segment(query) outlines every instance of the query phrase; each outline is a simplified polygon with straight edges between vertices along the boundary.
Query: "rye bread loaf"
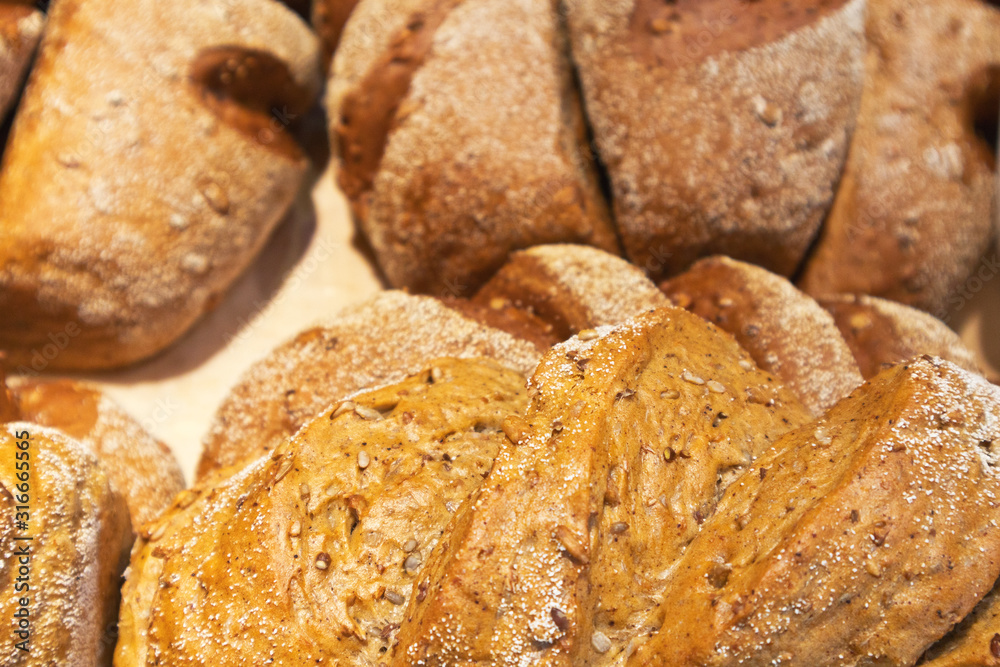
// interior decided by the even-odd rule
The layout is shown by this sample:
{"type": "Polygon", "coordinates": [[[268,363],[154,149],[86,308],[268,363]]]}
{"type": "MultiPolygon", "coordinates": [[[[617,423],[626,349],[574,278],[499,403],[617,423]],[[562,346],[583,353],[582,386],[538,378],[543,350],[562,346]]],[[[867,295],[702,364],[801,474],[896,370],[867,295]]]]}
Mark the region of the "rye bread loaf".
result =
{"type": "Polygon", "coordinates": [[[806,266],[801,285],[812,294],[865,293],[898,301],[944,316],[956,291],[975,269],[990,240],[995,187],[997,110],[1000,105],[1000,9],[993,3],[976,0],[948,0],[921,4],[905,0],[870,0],[868,20],[869,42],[865,86],[857,127],[842,181],[820,240],[806,266]]]}
{"type": "Polygon", "coordinates": [[[363,389],[400,380],[419,370],[436,357],[487,357],[526,375],[534,368],[540,354],[533,344],[468,318],[431,297],[413,296],[397,291],[386,291],[361,304],[344,310],[327,326],[310,329],[282,345],[251,367],[234,387],[217,412],[206,440],[196,476],[201,479],[209,471],[249,462],[272,450],[331,404],[363,389]]]}
{"type": "Polygon", "coordinates": [[[686,272],[662,283],[661,287],[674,303],[704,318],[733,335],[761,368],[773,373],[795,393],[814,415],[820,414],[854,390],[863,380],[853,353],[838,329],[833,317],[817,302],[794,287],[787,279],[756,266],[724,257],[713,257],[698,261],[686,272]]]}
{"type": "Polygon", "coordinates": [[[334,63],[327,98],[331,137],[339,158],[338,180],[391,285],[440,296],[471,297],[473,290],[499,268],[510,251],[542,243],[579,242],[617,252],[617,242],[597,180],[556,0],[372,0],[359,4],[346,27],[334,63]]]}
{"type": "Polygon", "coordinates": [[[26,422],[0,424],[0,517],[0,611],[5,619],[1,633],[0,662],[7,667],[110,667],[116,637],[115,626],[122,572],[127,562],[132,536],[125,499],[114,490],[97,460],[76,441],[57,431],[26,422]],[[24,651],[16,645],[25,640],[24,651]]]}
{"type": "Polygon", "coordinates": [[[607,325],[615,325],[646,311],[666,306],[670,303],[641,270],[620,257],[592,247],[566,244],[541,245],[513,253],[502,267],[476,294],[470,302],[506,312],[512,309],[524,311],[545,323],[554,336],[553,342],[559,342],[586,329],[607,325]]]}
{"type": "Polygon", "coordinates": [[[377,665],[393,643],[416,578],[460,505],[484,480],[505,437],[501,427],[506,416],[522,412],[526,401],[523,376],[488,360],[440,360],[397,384],[358,394],[350,404],[333,405],[272,453],[208,488],[200,485],[182,496],[134,551],[123,598],[116,666],[207,664],[223,666],[271,662],[283,665],[377,665]]]}
{"type": "Polygon", "coordinates": [[[629,259],[659,277],[680,272],[702,255],[723,254],[755,263],[789,276],[801,261],[831,203],[850,139],[862,90],[865,0],[833,0],[734,2],[727,0],[682,0],[666,3],[655,0],[567,0],[568,30],[584,93],[585,108],[612,185],[615,218],[629,259]]]}
{"type": "Polygon", "coordinates": [[[274,0],[210,0],[206,2],[156,2],[152,0],[63,0],[53,3],[39,54],[17,114],[0,171],[0,311],[0,347],[9,351],[12,363],[28,365],[56,338],[69,337],[68,345],[38,362],[45,369],[110,367],[130,363],[159,351],[186,331],[250,262],[299,192],[309,163],[289,132],[270,132],[273,107],[298,115],[310,107],[321,83],[317,41],[299,17],[274,0]]]}
{"type": "Polygon", "coordinates": [[[835,295],[816,298],[821,306],[830,312],[859,365],[862,374],[867,380],[882,371],[886,366],[903,362],[917,356],[927,354],[945,359],[968,371],[983,374],[974,352],[963,343],[958,335],[943,322],[927,313],[893,301],[864,295],[835,295]]]}

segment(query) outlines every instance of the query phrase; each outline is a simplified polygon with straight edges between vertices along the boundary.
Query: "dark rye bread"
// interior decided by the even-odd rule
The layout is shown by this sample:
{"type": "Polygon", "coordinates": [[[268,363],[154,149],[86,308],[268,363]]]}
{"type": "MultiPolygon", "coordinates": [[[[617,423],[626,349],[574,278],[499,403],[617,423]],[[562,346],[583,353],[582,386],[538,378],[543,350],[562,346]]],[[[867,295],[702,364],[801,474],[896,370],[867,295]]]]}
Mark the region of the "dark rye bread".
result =
{"type": "Polygon", "coordinates": [[[760,367],[778,376],[815,415],[821,414],[861,384],[863,380],[853,353],[838,329],[833,317],[814,300],[794,287],[787,279],[756,266],[724,257],[713,257],[698,261],[686,272],[662,283],[661,287],[674,303],[708,320],[734,336],[760,367]]]}
{"type": "Polygon", "coordinates": [[[815,422],[789,433],[727,489],[715,512],[669,574],[660,606],[660,629],[631,656],[626,665],[696,665],[761,667],[774,664],[841,666],[880,665],[898,667],[912,665],[930,645],[970,612],[1000,574],[1000,478],[997,473],[1000,432],[1000,389],[944,361],[928,357],[887,369],[815,422]]]}
{"type": "Polygon", "coordinates": [[[982,370],[973,351],[966,347],[958,335],[943,322],[925,312],[889,300],[863,295],[836,295],[816,298],[820,305],[830,312],[859,365],[862,374],[867,380],[882,371],[886,366],[903,362],[915,357],[926,354],[942,358],[968,371],[982,374],[982,370]]]}
{"type": "Polygon", "coordinates": [[[55,430],[24,422],[0,423],[0,455],[5,463],[0,466],[0,554],[0,612],[6,620],[0,633],[0,663],[7,667],[109,667],[113,651],[121,575],[126,565],[133,536],[125,501],[113,488],[97,460],[76,441],[55,430]],[[15,463],[28,463],[28,481],[19,478],[15,463]],[[27,610],[27,634],[18,636],[23,610],[27,610]],[[15,644],[24,641],[28,650],[20,650],[15,644]],[[26,518],[28,529],[17,527],[26,518]]]}
{"type": "Polygon", "coordinates": [[[3,0],[0,4],[0,124],[5,119],[20,90],[42,32],[45,21],[43,13],[26,0],[18,1],[3,0]]]}
{"type": "Polygon", "coordinates": [[[995,184],[997,111],[1000,104],[1000,6],[979,0],[945,0],[925,3],[906,0],[870,0],[868,18],[869,43],[865,88],[853,142],[840,187],[822,235],[801,279],[802,288],[811,294],[865,293],[894,300],[942,315],[949,305],[948,301],[974,271],[993,234],[991,216],[995,184]]]}
{"type": "Polygon", "coordinates": [[[601,155],[611,179],[615,217],[628,257],[658,278],[678,273],[703,255],[724,254],[758,264],[788,276],[797,268],[829,207],[848,146],[862,90],[865,0],[832,0],[736,2],[729,0],[566,0],[567,18],[573,53],[583,86],[585,105],[601,155]]]}
{"type": "Polygon", "coordinates": [[[617,243],[590,154],[580,103],[575,90],[556,0],[371,0],[358,6],[345,30],[334,62],[327,100],[333,142],[339,158],[338,181],[391,284],[437,295],[470,297],[474,289],[498,269],[510,251],[540,243],[579,242],[617,252],[617,243]]]}
{"type": "Polygon", "coordinates": [[[321,85],[317,40],[298,16],[274,0],[162,2],[155,0],[62,0],[52,3],[38,57],[16,115],[0,172],[0,343],[15,364],[34,364],[59,339],[67,343],[42,361],[47,369],[95,369],[124,365],[152,355],[175,340],[220,299],[223,292],[250,263],[299,193],[310,163],[289,132],[272,132],[272,108],[300,115],[312,105],[321,85]]]}
{"type": "Polygon", "coordinates": [[[551,329],[556,343],[584,330],[604,325],[615,325],[646,311],[666,306],[670,303],[640,269],[619,257],[592,247],[564,244],[540,246],[512,253],[502,268],[473,296],[472,303],[506,312],[512,307],[524,311],[546,323],[551,329]]]}
{"type": "Polygon", "coordinates": [[[486,482],[459,512],[442,547],[434,551],[418,579],[389,665],[582,665],[611,658],[607,645],[620,647],[649,631],[649,616],[662,589],[662,574],[695,536],[727,484],[787,430],[808,421],[808,413],[793,395],[752,364],[748,356],[729,336],[703,320],[678,308],[665,308],[639,316],[617,328],[603,327],[556,346],[544,357],[528,385],[530,404],[524,418],[509,418],[504,426],[513,444],[503,448],[486,482]]]}
{"type": "Polygon", "coordinates": [[[428,368],[393,385],[359,394],[350,404],[333,405],[279,448],[211,487],[198,486],[178,500],[148,537],[137,543],[124,590],[116,667],[209,664],[221,667],[272,662],[277,665],[378,665],[394,641],[417,577],[458,508],[482,482],[506,438],[501,426],[508,415],[522,413],[526,402],[523,376],[488,360],[432,359],[428,368]]]}
{"type": "Polygon", "coordinates": [[[527,376],[532,371],[541,353],[533,344],[465,316],[431,297],[417,296],[389,290],[351,308],[345,309],[328,325],[307,330],[272,351],[245,373],[219,408],[206,438],[196,477],[201,478],[213,470],[248,463],[276,447],[331,404],[361,390],[382,384],[398,381],[424,367],[430,359],[441,357],[488,357],[527,376]]]}

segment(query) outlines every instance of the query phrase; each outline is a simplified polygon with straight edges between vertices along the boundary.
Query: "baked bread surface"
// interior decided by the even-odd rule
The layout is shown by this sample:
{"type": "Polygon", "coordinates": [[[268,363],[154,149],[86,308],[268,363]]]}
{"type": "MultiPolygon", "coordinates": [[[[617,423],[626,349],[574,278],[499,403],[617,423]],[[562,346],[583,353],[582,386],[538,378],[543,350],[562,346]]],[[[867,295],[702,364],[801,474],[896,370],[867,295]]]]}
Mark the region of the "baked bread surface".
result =
{"type": "Polygon", "coordinates": [[[278,449],[213,486],[198,486],[183,495],[134,550],[123,599],[116,665],[243,665],[249,659],[287,665],[343,664],[377,666],[394,641],[416,578],[460,506],[488,473],[505,436],[501,429],[506,416],[524,412],[524,377],[491,361],[442,359],[399,383],[363,393],[324,412],[278,449]]]}

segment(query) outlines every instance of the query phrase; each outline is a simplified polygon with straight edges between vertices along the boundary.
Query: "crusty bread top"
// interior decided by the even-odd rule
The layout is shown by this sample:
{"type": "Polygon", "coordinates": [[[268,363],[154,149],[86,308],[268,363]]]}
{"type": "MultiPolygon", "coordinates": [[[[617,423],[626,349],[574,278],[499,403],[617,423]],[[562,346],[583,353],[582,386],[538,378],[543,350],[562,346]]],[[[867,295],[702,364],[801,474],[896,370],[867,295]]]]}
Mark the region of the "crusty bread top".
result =
{"type": "Polygon", "coordinates": [[[813,299],[797,289],[787,279],[756,266],[724,257],[711,257],[699,261],[682,274],[660,285],[677,305],[688,309],[732,334],[762,368],[774,373],[816,414],[822,413],[861,384],[863,379],[851,349],[845,341],[832,317],[813,299]]]}
{"type": "Polygon", "coordinates": [[[992,586],[1000,570],[1000,391],[982,378],[928,356],[888,369],[838,404],[821,419],[787,434],[725,493],[713,515],[669,574],[658,617],[663,626],[632,656],[627,665],[709,665],[725,667],[785,664],[854,667],[861,665],[913,665],[928,646],[947,632],[992,586]]]}
{"type": "MultiPolygon", "coordinates": [[[[840,161],[845,157],[863,76],[865,0],[852,0],[836,10],[773,41],[740,51],[721,51],[702,59],[702,41],[695,41],[691,53],[681,50],[661,66],[652,66],[637,54],[630,23],[638,0],[567,0],[567,17],[589,117],[613,186],[616,218],[628,256],[660,277],[676,273],[704,254],[730,254],[790,276],[819,225],[824,204],[832,198],[840,161]]],[[[709,48],[726,40],[721,8],[718,22],[700,32],[710,38],[709,48]]],[[[757,3],[734,3],[739,12],[752,14],[757,3]]]]}
{"type": "Polygon", "coordinates": [[[302,113],[294,104],[317,95],[321,82],[317,40],[300,19],[275,0],[235,0],[204,2],[158,2],[154,0],[63,1],[52,4],[44,37],[3,158],[0,191],[0,304],[12,314],[0,324],[0,339],[17,364],[48,343],[47,334],[63,331],[68,322],[77,323],[84,331],[48,364],[50,368],[118,366],[153,353],[184,331],[249,263],[298,192],[307,164],[304,155],[289,156],[284,131],[248,134],[247,115],[269,123],[273,106],[288,114],[302,113]],[[286,83],[281,90],[262,90],[242,79],[263,74],[286,83]]]}
{"type": "Polygon", "coordinates": [[[590,637],[595,630],[623,645],[648,633],[648,617],[662,588],[664,572],[708,518],[722,489],[788,429],[808,421],[808,413],[792,394],[751,363],[748,355],[724,332],[684,310],[668,307],[638,316],[617,327],[602,327],[555,346],[543,358],[528,385],[530,404],[524,419],[508,418],[505,429],[514,444],[502,450],[486,482],[452,525],[445,546],[435,551],[416,583],[417,596],[401,629],[391,665],[585,665],[601,658],[590,637]]]}
{"type": "Polygon", "coordinates": [[[674,62],[673,56],[683,54],[694,60],[701,60],[725,51],[740,51],[778,41],[790,33],[807,26],[839,9],[847,0],[799,0],[793,3],[783,0],[756,0],[739,4],[729,0],[674,0],[670,2],[659,0],[633,0],[629,26],[635,37],[632,44],[637,54],[652,64],[663,65],[674,62]],[[693,57],[689,53],[693,44],[697,44],[697,53],[693,57]]]}
{"type": "Polygon", "coordinates": [[[133,536],[124,499],[112,487],[97,460],[76,441],[57,430],[26,422],[14,422],[0,425],[0,454],[5,462],[0,467],[0,551],[3,555],[3,577],[0,581],[0,611],[7,620],[1,633],[0,663],[7,667],[33,667],[43,665],[90,667],[109,665],[116,635],[115,626],[119,586],[133,536]],[[30,652],[18,650],[14,645],[25,638],[16,636],[19,608],[28,610],[30,652]],[[19,480],[15,463],[28,463],[29,481],[19,480]],[[19,547],[28,547],[30,554],[26,563],[18,553],[19,547]],[[17,527],[27,514],[27,529],[17,527]],[[28,606],[19,602],[24,596],[30,600],[28,606]],[[15,459],[16,454],[27,454],[27,458],[15,459]],[[26,484],[27,491],[16,488],[26,484]],[[31,536],[30,541],[16,539],[31,536]],[[27,448],[17,445],[27,441],[27,448]],[[27,513],[20,506],[29,505],[27,513]],[[15,589],[16,584],[28,587],[15,589]]]}
{"type": "Polygon", "coordinates": [[[552,326],[557,337],[562,340],[585,329],[606,325],[617,325],[640,313],[669,305],[669,301],[639,268],[619,257],[593,247],[568,244],[553,244],[538,246],[513,253],[500,271],[478,291],[473,301],[490,305],[496,298],[527,310],[552,326]]]}
{"type": "Polygon", "coordinates": [[[70,380],[40,380],[24,378],[12,378],[11,385],[20,419],[58,430],[75,439],[96,457],[115,490],[123,495],[127,503],[134,531],[138,532],[145,523],[156,518],[184,486],[183,476],[175,457],[165,445],[154,438],[138,423],[109,398],[93,388],[70,380]]]}
{"type": "Polygon", "coordinates": [[[996,146],[976,134],[976,123],[997,127],[997,88],[1000,84],[1000,6],[979,0],[938,0],[930,3],[907,0],[871,0],[868,17],[868,54],[864,92],[851,148],[838,193],[819,242],[804,269],[801,284],[809,294],[868,293],[925,309],[943,318],[962,298],[963,286],[996,234],[990,218],[998,212],[994,201],[996,146]]]}
{"type": "Polygon", "coordinates": [[[982,374],[982,370],[975,355],[947,325],[930,314],[890,300],[864,295],[834,295],[816,298],[820,305],[832,314],[846,342],[850,347],[865,379],[870,378],[883,370],[884,366],[903,362],[920,355],[928,354],[945,359],[969,371],[982,374]]]}
{"type": "Polygon", "coordinates": [[[460,357],[489,357],[525,375],[530,374],[540,354],[533,344],[467,318],[433,298],[389,290],[342,312],[328,325],[305,332],[281,346],[248,370],[220,407],[213,422],[198,469],[199,478],[210,470],[252,460],[272,449],[334,401],[371,386],[396,381],[423,367],[429,359],[445,356],[460,357]]]}
{"type": "Polygon", "coordinates": [[[396,384],[356,395],[352,402],[332,406],[279,448],[212,487],[196,487],[165,514],[159,526],[136,547],[123,596],[121,634],[116,657],[117,666],[212,664],[223,667],[265,662],[269,658],[279,665],[378,665],[394,640],[419,573],[462,503],[482,482],[506,438],[501,426],[508,415],[521,413],[526,402],[523,377],[489,360],[429,359],[431,367],[396,384]]]}

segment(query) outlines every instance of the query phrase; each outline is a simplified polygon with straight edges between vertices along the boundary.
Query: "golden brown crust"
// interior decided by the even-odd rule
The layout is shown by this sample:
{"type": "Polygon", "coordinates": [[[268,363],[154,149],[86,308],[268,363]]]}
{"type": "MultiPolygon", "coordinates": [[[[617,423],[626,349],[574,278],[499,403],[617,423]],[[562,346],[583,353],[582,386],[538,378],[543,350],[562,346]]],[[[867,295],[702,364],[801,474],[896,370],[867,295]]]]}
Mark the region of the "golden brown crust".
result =
{"type": "Polygon", "coordinates": [[[812,294],[867,293],[905,303],[944,316],[956,291],[974,270],[991,237],[991,216],[996,148],[975,134],[976,114],[985,113],[982,123],[995,128],[1000,81],[1000,10],[993,3],[970,0],[916,3],[905,0],[870,0],[868,23],[869,44],[865,87],[855,133],[842,182],[821,239],[805,269],[801,286],[812,294]]]}
{"type": "Polygon", "coordinates": [[[1000,598],[997,587],[990,592],[984,597],[970,614],[939,642],[931,647],[919,663],[920,667],[1000,667],[1000,598]]]}
{"type": "Polygon", "coordinates": [[[788,429],[806,422],[809,414],[793,395],[752,364],[747,354],[725,333],[686,311],[669,307],[558,345],[544,357],[529,384],[530,406],[523,419],[508,419],[507,430],[515,444],[501,450],[490,476],[449,528],[447,547],[435,551],[415,587],[425,594],[411,600],[391,665],[583,664],[603,659],[590,640],[594,632],[622,644],[648,631],[647,623],[662,586],[662,573],[699,530],[725,486],[788,429]]]}
{"type": "Polygon", "coordinates": [[[121,633],[115,665],[236,665],[266,657],[281,665],[314,665],[320,660],[353,665],[376,665],[393,642],[417,575],[459,506],[482,481],[505,437],[501,428],[506,415],[521,413],[526,402],[522,376],[489,360],[433,360],[432,367],[397,384],[357,395],[351,403],[332,407],[274,452],[210,488],[200,487],[185,495],[136,548],[123,594],[121,633]]]}
{"type": "Polygon", "coordinates": [[[327,106],[341,162],[340,179],[352,201],[353,208],[391,284],[433,294],[466,297],[501,266],[509,251],[541,243],[580,242],[617,252],[617,244],[587,145],[585,126],[573,82],[556,3],[497,0],[373,0],[357,8],[344,33],[330,85],[327,106]],[[517,48],[511,48],[511,35],[518,35],[517,48]]]}
{"type": "Polygon", "coordinates": [[[320,85],[317,41],[300,19],[279,3],[262,0],[234,0],[222,11],[211,3],[64,0],[53,4],[43,42],[5,152],[0,177],[0,308],[7,314],[0,323],[0,345],[11,352],[11,362],[28,366],[39,359],[44,368],[100,368],[125,364],[153,354],[182,334],[245,268],[290,206],[303,181],[308,160],[289,142],[255,131],[276,105],[293,113],[316,95],[320,85]],[[245,83],[253,75],[260,87],[245,83]]]}
{"type": "Polygon", "coordinates": [[[0,652],[0,664],[11,667],[40,667],[44,666],[93,667],[110,665],[114,645],[120,581],[133,538],[124,499],[114,491],[97,461],[74,440],[56,431],[25,422],[0,425],[0,554],[0,611],[5,619],[0,652]],[[15,464],[28,462],[28,529],[19,528],[22,494],[15,464]],[[16,635],[19,608],[28,610],[30,631],[26,652],[15,647],[24,638],[16,635]],[[17,462],[14,455],[26,452],[28,456],[17,462]],[[27,547],[29,555],[22,560],[22,549],[27,547]],[[26,583],[30,588],[15,588],[26,583]]]}
{"type": "Polygon", "coordinates": [[[862,374],[867,380],[882,371],[886,366],[903,362],[921,355],[931,355],[945,359],[968,371],[983,374],[975,355],[947,325],[929,314],[892,301],[863,295],[836,295],[816,298],[820,305],[830,312],[859,365],[862,374]]]}
{"type": "MultiPolygon", "coordinates": [[[[768,43],[730,51],[729,23],[758,19],[758,6],[774,11],[774,3],[751,2],[711,5],[717,13],[682,50],[673,50],[668,63],[650,62],[639,40],[658,41],[660,34],[648,29],[637,37],[632,22],[641,0],[569,0],[567,16],[574,57],[580,72],[588,117],[611,180],[615,217],[628,257],[658,277],[675,274],[703,255],[724,254],[749,261],[788,276],[797,267],[829,207],[847,149],[862,90],[865,0],[853,0],[828,12],[809,15],[806,23],[768,43]],[[704,48],[721,50],[705,57],[704,48]]],[[[825,2],[780,3],[813,10],[825,2]]]]}
{"type": "Polygon", "coordinates": [[[619,257],[592,247],[563,244],[554,244],[535,247],[513,253],[501,269],[477,293],[473,299],[475,303],[500,307],[513,306],[527,311],[548,324],[560,341],[585,329],[606,325],[615,325],[646,311],[666,306],[669,302],[641,270],[619,257]]]}
{"type": "Polygon", "coordinates": [[[75,439],[89,452],[96,456],[114,489],[125,497],[134,531],[138,532],[143,524],[154,519],[165,509],[176,494],[184,488],[184,479],[178,463],[166,445],[154,438],[117,405],[100,392],[81,383],[68,380],[46,380],[14,378],[11,383],[19,419],[58,430],[75,439]]]}
{"type": "Polygon", "coordinates": [[[27,73],[30,62],[41,35],[45,20],[43,13],[28,3],[6,0],[0,3],[0,123],[5,118],[17,96],[27,73]]]}
{"type": "Polygon", "coordinates": [[[851,349],[838,330],[833,318],[812,298],[798,290],[784,278],[758,267],[724,257],[701,259],[686,272],[661,284],[662,289],[675,303],[708,320],[734,336],[760,367],[777,375],[815,415],[821,414],[861,384],[863,379],[851,349]]]}
{"type": "Polygon", "coordinates": [[[672,570],[661,603],[662,628],[629,658],[627,665],[693,664],[714,666],[790,664],[844,666],[870,665],[911,666],[929,646],[963,618],[992,586],[1000,570],[998,452],[995,443],[1000,442],[1000,390],[949,363],[929,357],[889,369],[833,408],[823,419],[789,433],[727,490],[716,511],[672,570]]]}
{"type": "Polygon", "coordinates": [[[329,405],[357,391],[380,384],[396,381],[424,367],[428,360],[442,356],[492,358],[526,375],[531,372],[540,354],[533,344],[466,318],[435,299],[390,290],[343,312],[328,326],[308,330],[283,345],[249,369],[218,410],[196,473],[199,478],[210,470],[251,461],[274,448],[329,405]]]}

